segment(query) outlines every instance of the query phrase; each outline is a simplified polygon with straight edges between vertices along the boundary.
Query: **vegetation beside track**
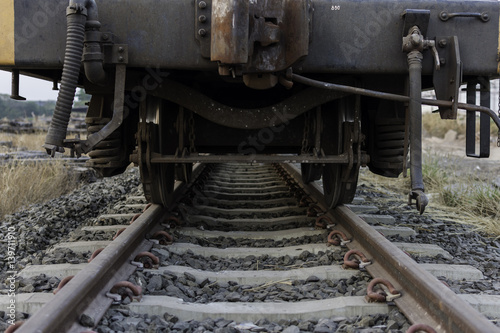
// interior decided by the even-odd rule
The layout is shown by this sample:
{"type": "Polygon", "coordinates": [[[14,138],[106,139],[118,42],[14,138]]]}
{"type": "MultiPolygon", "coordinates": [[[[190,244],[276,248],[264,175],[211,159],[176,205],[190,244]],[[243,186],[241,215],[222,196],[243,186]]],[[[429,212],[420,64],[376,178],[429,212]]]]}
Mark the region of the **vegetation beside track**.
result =
{"type": "MultiPolygon", "coordinates": [[[[493,237],[500,237],[500,188],[492,182],[498,176],[495,172],[491,173],[488,169],[479,167],[476,160],[455,157],[447,155],[428,154],[424,156],[423,172],[426,191],[430,199],[428,213],[437,218],[447,219],[473,225],[476,229],[493,237]]],[[[363,170],[360,174],[360,183],[369,183],[381,191],[389,190],[399,195],[398,200],[406,202],[410,186],[410,177],[389,178],[374,175],[367,170],[363,170]]]]}
{"type": "Polygon", "coordinates": [[[28,163],[6,164],[0,165],[0,200],[2,203],[0,206],[0,218],[7,214],[13,213],[20,209],[21,207],[36,203],[41,203],[60,196],[69,192],[77,187],[76,175],[67,168],[62,161],[56,161],[49,163],[28,163]]]}

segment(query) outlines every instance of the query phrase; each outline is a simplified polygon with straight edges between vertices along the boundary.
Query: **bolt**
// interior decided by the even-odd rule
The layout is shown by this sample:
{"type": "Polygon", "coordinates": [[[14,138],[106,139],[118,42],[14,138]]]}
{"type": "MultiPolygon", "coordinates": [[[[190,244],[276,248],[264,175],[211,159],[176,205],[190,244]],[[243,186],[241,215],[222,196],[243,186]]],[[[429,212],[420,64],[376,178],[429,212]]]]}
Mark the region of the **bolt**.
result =
{"type": "Polygon", "coordinates": [[[108,40],[109,38],[110,37],[106,34],[103,34],[102,37],[103,40],[108,40]]]}
{"type": "Polygon", "coordinates": [[[119,56],[118,59],[119,62],[123,62],[124,60],[125,59],[121,56],[119,56]]]}
{"type": "Polygon", "coordinates": [[[207,33],[205,29],[199,29],[198,34],[202,37],[206,36],[207,33]]]}
{"type": "Polygon", "coordinates": [[[447,40],[445,39],[441,39],[438,44],[439,44],[439,46],[443,48],[446,47],[447,43],[447,40]]]}
{"type": "Polygon", "coordinates": [[[203,23],[207,21],[207,19],[205,15],[200,15],[198,19],[199,19],[199,22],[203,23]]]}
{"type": "Polygon", "coordinates": [[[446,63],[446,59],[444,58],[440,58],[440,63],[441,65],[445,65],[446,63]]]}
{"type": "Polygon", "coordinates": [[[207,5],[205,1],[200,1],[199,4],[198,3],[200,9],[204,9],[208,6],[207,5]]]}
{"type": "Polygon", "coordinates": [[[489,14],[487,13],[482,13],[481,16],[482,20],[485,21],[485,22],[489,20],[489,14]]]}
{"type": "Polygon", "coordinates": [[[118,50],[119,53],[123,53],[124,52],[124,48],[123,47],[119,47],[118,50]]]}
{"type": "Polygon", "coordinates": [[[448,18],[448,14],[445,12],[441,12],[440,15],[441,20],[447,20],[448,18]]]}

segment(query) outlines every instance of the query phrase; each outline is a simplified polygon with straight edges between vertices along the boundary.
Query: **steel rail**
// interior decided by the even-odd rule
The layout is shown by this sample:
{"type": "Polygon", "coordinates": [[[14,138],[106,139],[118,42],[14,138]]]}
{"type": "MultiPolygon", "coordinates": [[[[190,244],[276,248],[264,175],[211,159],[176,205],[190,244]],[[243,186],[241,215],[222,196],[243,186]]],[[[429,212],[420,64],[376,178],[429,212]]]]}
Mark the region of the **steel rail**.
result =
{"type": "MultiPolygon", "coordinates": [[[[335,227],[351,236],[353,240],[346,246],[350,249],[356,249],[362,251],[373,263],[365,268],[374,277],[381,277],[386,278],[402,293],[402,297],[395,299],[394,302],[412,323],[422,323],[427,324],[434,328],[437,332],[456,333],[466,332],[471,333],[487,333],[500,332],[500,329],[459,297],[430,273],[419,267],[419,265],[345,206],[339,206],[328,213],[341,227],[335,227]]],[[[291,165],[283,165],[285,169],[303,188],[310,195],[316,199],[323,210],[327,211],[322,189],[316,184],[303,184],[299,170],[291,165]]]]}
{"type": "MultiPolygon", "coordinates": [[[[113,285],[121,280],[126,279],[135,270],[136,266],[130,264],[137,253],[148,250],[152,247],[153,242],[145,240],[146,234],[152,230],[156,222],[166,213],[166,209],[158,205],[152,205],[132,224],[124,231],[93,260],[58,292],[51,301],[47,303],[21,326],[16,332],[21,333],[28,333],[81,332],[87,329],[79,324],[80,318],[84,314],[91,318],[96,325],[112,302],[106,295],[113,285]]],[[[177,182],[174,191],[174,197],[179,198],[187,189],[187,184],[177,182]]],[[[193,181],[200,174],[204,167],[203,165],[196,165],[193,169],[193,181]]]]}

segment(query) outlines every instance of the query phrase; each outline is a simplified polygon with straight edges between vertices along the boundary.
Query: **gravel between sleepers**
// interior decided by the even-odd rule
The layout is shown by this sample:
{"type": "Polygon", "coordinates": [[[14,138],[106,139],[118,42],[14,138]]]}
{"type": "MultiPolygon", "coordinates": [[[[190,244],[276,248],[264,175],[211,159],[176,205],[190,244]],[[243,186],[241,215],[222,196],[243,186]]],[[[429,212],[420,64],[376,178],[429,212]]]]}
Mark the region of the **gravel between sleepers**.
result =
{"type": "MultiPolygon", "coordinates": [[[[54,244],[66,240],[73,230],[88,223],[100,214],[104,213],[120,200],[124,200],[126,195],[131,195],[140,191],[138,187],[140,183],[137,168],[131,168],[124,173],[114,177],[100,179],[93,183],[85,184],[68,194],[46,202],[42,204],[34,204],[14,214],[5,216],[0,223],[0,292],[4,292],[6,271],[10,270],[19,271],[28,264],[38,264],[43,263],[46,256],[45,250],[54,244]],[[16,241],[15,255],[16,261],[14,270],[7,266],[7,243],[5,238],[8,233],[9,227],[14,230],[16,241]]],[[[75,259],[72,258],[65,262],[70,262],[75,259]]],[[[64,256],[56,259],[64,260],[64,256]]]]}

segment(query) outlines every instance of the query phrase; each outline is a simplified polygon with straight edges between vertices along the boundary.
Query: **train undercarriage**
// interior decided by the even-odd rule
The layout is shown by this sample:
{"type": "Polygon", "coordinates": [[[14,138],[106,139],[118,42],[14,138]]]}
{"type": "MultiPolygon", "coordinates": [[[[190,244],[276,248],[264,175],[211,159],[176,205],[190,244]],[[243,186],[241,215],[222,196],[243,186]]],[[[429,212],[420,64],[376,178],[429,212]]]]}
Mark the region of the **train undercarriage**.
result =
{"type": "MultiPolygon", "coordinates": [[[[187,79],[184,72],[183,78],[175,80],[170,76],[164,79],[162,91],[170,91],[162,98],[161,92],[150,93],[128,104],[129,109],[122,125],[107,139],[89,153],[91,159],[89,163],[104,176],[109,176],[122,172],[131,161],[140,167],[145,194],[150,201],[168,205],[175,180],[189,181],[193,163],[246,162],[260,162],[267,163],[292,161],[300,164],[304,180],[308,183],[323,178],[326,201],[332,206],[352,201],[356,189],[359,167],[368,165],[373,172],[396,178],[404,168],[409,139],[406,135],[405,106],[389,101],[382,101],[372,98],[296,85],[292,89],[282,86],[262,91],[250,89],[236,80],[210,80],[211,85],[198,80],[195,74],[187,79]],[[365,137],[376,138],[375,145],[368,146],[365,137]],[[130,135],[124,134],[135,132],[134,140],[130,140],[130,135]],[[217,105],[207,112],[206,105],[217,105]],[[239,113],[245,114],[240,118],[230,116],[239,113]],[[189,98],[196,94],[196,101],[189,98]],[[196,90],[193,86],[203,87],[196,90]]],[[[113,112],[113,94],[101,95],[96,91],[91,101],[86,122],[93,124],[95,119],[111,119],[113,112]]],[[[391,79],[393,87],[404,81],[404,77],[391,79]]],[[[134,97],[130,91],[124,100],[133,101],[134,97]]],[[[342,82],[352,81],[352,77],[345,77],[342,82]]]]}
{"type": "Polygon", "coordinates": [[[381,175],[393,178],[410,168],[411,178],[410,202],[414,201],[421,214],[428,203],[422,178],[421,117],[423,104],[435,106],[443,119],[456,119],[459,108],[467,111],[467,155],[486,158],[489,154],[489,123],[491,118],[500,128],[500,118],[489,106],[489,79],[498,76],[499,3],[495,1],[399,1],[379,0],[366,2],[362,8],[357,1],[289,0],[266,2],[246,0],[182,0],[157,2],[122,0],[69,0],[69,5],[54,1],[40,3],[27,0],[3,0],[4,10],[0,15],[7,36],[0,46],[0,68],[13,72],[13,92],[18,90],[19,72],[60,83],[60,93],[45,145],[50,155],[69,147],[79,154],[89,153],[89,164],[104,176],[120,174],[132,162],[139,166],[145,194],[151,202],[169,206],[175,180],[189,181],[193,163],[248,162],[300,162],[305,183],[322,179],[326,202],[331,207],[352,201],[356,190],[359,167],[364,166],[381,175]],[[93,96],[87,114],[88,136],[86,140],[66,139],[66,130],[77,85],[93,96]],[[481,114],[479,152],[475,151],[475,122],[477,113],[481,114]],[[468,103],[457,101],[461,83],[468,83],[468,103]],[[421,92],[433,88],[437,99],[422,99],[421,92]],[[476,91],[481,95],[476,106],[476,91]]]}

